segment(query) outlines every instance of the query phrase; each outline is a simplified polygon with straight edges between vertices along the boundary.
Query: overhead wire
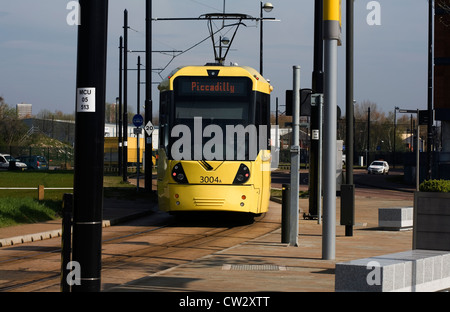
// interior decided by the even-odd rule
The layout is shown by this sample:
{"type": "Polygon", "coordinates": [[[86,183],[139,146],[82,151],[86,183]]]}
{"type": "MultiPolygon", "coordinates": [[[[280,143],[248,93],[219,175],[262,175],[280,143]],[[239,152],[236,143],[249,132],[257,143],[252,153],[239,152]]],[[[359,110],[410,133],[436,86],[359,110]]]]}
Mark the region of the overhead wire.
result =
{"type": "MultiPolygon", "coordinates": [[[[214,26],[217,30],[210,29],[210,35],[184,50],[177,53],[175,48],[174,48],[169,45],[154,38],[152,39],[173,49],[173,53],[167,52],[158,52],[161,54],[166,55],[171,57],[169,61],[163,67],[156,70],[152,69],[152,71],[156,72],[161,79],[163,79],[162,74],[167,68],[174,60],[174,59],[183,54],[195,48],[209,39],[214,39],[214,35],[220,32],[225,28],[233,26],[240,25],[241,23],[225,25],[223,20],[221,26],[216,25],[213,21],[214,26]]],[[[221,11],[214,7],[197,0],[190,0],[190,1],[217,11],[221,11]]],[[[139,34],[146,35],[141,31],[130,27],[128,28],[139,34]]],[[[229,28],[225,33],[220,35],[224,36],[230,32],[232,28],[229,28]]],[[[215,50],[215,41],[213,47],[215,50]]],[[[225,0],[224,1],[224,9],[225,7],[225,0]]]]}

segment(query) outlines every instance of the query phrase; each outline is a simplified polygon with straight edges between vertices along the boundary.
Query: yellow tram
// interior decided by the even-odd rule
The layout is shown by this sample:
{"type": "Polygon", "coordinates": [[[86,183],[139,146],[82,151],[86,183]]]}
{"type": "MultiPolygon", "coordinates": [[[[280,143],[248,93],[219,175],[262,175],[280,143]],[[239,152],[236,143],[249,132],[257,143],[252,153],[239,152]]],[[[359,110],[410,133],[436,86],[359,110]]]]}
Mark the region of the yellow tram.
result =
{"type": "Polygon", "coordinates": [[[158,171],[157,179],[159,208],[164,211],[173,212],[196,211],[223,211],[259,214],[268,211],[271,178],[270,165],[271,160],[269,143],[270,133],[270,94],[274,87],[256,71],[249,67],[215,65],[177,67],[158,87],[160,91],[158,171]]]}

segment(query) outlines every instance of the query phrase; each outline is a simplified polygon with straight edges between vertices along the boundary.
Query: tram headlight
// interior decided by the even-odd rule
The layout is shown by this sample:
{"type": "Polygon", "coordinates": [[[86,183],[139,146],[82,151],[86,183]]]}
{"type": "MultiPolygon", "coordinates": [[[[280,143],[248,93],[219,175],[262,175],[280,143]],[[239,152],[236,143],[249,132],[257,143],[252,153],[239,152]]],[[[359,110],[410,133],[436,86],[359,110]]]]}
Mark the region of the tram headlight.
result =
{"type": "Polygon", "coordinates": [[[185,174],[182,166],[181,163],[177,163],[172,169],[172,177],[177,183],[181,183],[185,184],[189,183],[187,178],[185,174]]]}
{"type": "Polygon", "coordinates": [[[233,184],[242,184],[246,182],[247,182],[250,177],[250,173],[249,169],[245,164],[241,164],[240,166],[233,182],[233,184]]]}

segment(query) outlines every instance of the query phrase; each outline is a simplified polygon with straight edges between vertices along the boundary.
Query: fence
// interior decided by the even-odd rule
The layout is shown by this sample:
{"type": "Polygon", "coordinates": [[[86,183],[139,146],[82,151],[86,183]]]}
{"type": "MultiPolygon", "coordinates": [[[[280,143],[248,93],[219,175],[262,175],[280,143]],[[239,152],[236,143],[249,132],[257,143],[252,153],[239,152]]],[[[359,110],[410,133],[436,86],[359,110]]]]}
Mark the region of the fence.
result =
{"type": "Polygon", "coordinates": [[[9,154],[14,157],[17,158],[21,156],[29,156],[33,155],[44,156],[49,164],[49,167],[54,168],[65,169],[69,169],[73,168],[74,162],[74,149],[68,146],[62,147],[43,147],[21,146],[0,146],[0,153],[9,154]]]}
{"type": "MultiPolygon", "coordinates": [[[[105,146],[104,153],[104,168],[105,172],[118,172],[118,148],[106,148],[105,146]]],[[[137,148],[133,148],[127,147],[128,162],[127,160],[128,166],[128,172],[137,172],[137,148]]],[[[145,153],[143,148],[140,148],[139,152],[140,156],[140,170],[142,171],[146,170],[143,168],[146,166],[145,161],[145,153]]],[[[152,158],[153,166],[155,169],[156,163],[156,158],[157,152],[153,150],[152,158]]]]}
{"type": "MultiPolygon", "coordinates": [[[[0,146],[0,153],[5,154],[9,154],[14,157],[17,158],[21,156],[29,156],[34,155],[43,156],[47,159],[50,169],[73,169],[74,165],[74,149],[71,147],[63,147],[59,148],[53,147],[42,147],[20,146],[0,146]]],[[[106,172],[117,171],[118,163],[118,148],[105,148],[104,155],[104,166],[106,172]]],[[[130,172],[136,171],[137,159],[137,148],[128,148],[128,163],[130,172]]],[[[142,148],[140,150],[141,170],[143,170],[143,158],[144,152],[142,148]]],[[[154,163],[156,153],[153,155],[154,163]]]]}
{"type": "MultiPolygon", "coordinates": [[[[415,153],[409,152],[401,152],[397,151],[396,153],[383,151],[378,151],[374,152],[372,151],[369,153],[363,151],[361,152],[354,152],[354,165],[367,167],[370,162],[376,160],[382,159],[387,161],[391,167],[393,166],[403,166],[406,158],[412,155],[415,157],[415,153]],[[360,162],[362,156],[362,164],[360,162]]],[[[279,159],[280,163],[290,163],[290,149],[280,149],[279,159]]],[[[309,163],[309,151],[306,149],[301,149],[300,155],[302,164],[305,163],[305,164],[309,163]]],[[[343,155],[345,155],[345,151],[343,151],[343,155]]]]}

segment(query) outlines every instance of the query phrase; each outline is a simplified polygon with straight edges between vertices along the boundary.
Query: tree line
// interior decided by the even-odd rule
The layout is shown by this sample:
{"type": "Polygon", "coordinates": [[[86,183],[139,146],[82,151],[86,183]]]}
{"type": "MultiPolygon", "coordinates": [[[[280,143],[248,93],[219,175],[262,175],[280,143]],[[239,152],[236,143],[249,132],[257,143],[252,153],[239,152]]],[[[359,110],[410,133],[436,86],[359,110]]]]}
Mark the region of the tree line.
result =
{"type": "Polygon", "coordinates": [[[0,145],[11,145],[18,142],[22,141],[28,130],[24,123],[20,122],[17,115],[16,109],[11,107],[5,102],[3,97],[0,97],[0,145]]]}
{"type": "MultiPolygon", "coordinates": [[[[354,105],[354,150],[356,153],[371,152],[393,152],[395,147],[395,152],[407,152],[413,150],[412,139],[414,135],[413,133],[417,127],[417,119],[416,114],[400,114],[394,110],[387,113],[381,111],[376,103],[369,101],[363,101],[354,105]],[[370,117],[369,114],[369,107],[370,109],[370,117]]],[[[346,116],[338,116],[337,131],[337,140],[344,140],[344,146],[346,143],[346,116]]],[[[278,115],[278,123],[281,128],[291,127],[292,117],[279,112],[278,115]]],[[[420,137],[423,139],[427,137],[427,131],[426,126],[421,126],[420,137]]],[[[271,113],[271,123],[276,124],[276,113],[271,113]]],[[[301,124],[308,124],[308,117],[301,117],[301,124]]],[[[301,131],[308,132],[307,127],[301,127],[301,131]]]]}
{"type": "MultiPolygon", "coordinates": [[[[354,151],[358,153],[365,152],[369,147],[369,152],[381,151],[382,152],[393,152],[395,147],[395,152],[406,152],[412,150],[412,145],[409,145],[408,137],[413,137],[413,131],[417,126],[417,120],[415,115],[401,114],[390,111],[387,114],[379,109],[377,104],[370,101],[363,101],[354,105],[354,151]],[[370,109],[370,120],[369,117],[369,107],[370,109]]],[[[5,101],[3,97],[0,97],[0,145],[9,145],[30,144],[34,137],[26,135],[29,130],[25,124],[19,120],[15,107],[10,107],[5,101]]],[[[36,114],[36,118],[47,120],[75,120],[75,113],[67,114],[57,110],[53,112],[45,109],[36,114]]],[[[105,110],[105,123],[118,123],[118,105],[109,103],[106,103],[105,110]]],[[[346,128],[345,116],[340,116],[338,120],[337,131],[337,139],[345,142],[346,128]]],[[[293,117],[291,117],[279,112],[278,117],[278,122],[280,127],[289,127],[293,117]]],[[[128,123],[132,123],[132,119],[135,114],[130,106],[128,109],[128,123]]],[[[426,138],[426,126],[421,127],[420,138],[426,138]]],[[[271,123],[275,125],[276,119],[276,113],[271,113],[271,123]]],[[[153,124],[158,125],[158,117],[153,117],[153,124]]],[[[308,118],[302,117],[304,123],[308,123],[308,118]]],[[[310,132],[307,128],[300,129],[305,132],[310,132]]]]}
{"type": "MultiPolygon", "coordinates": [[[[33,143],[37,140],[38,135],[29,133],[29,129],[18,117],[16,107],[8,105],[3,97],[0,96],[0,146],[23,145],[29,145],[33,143]]],[[[75,121],[75,113],[65,113],[59,110],[52,112],[47,109],[43,109],[33,116],[38,119],[50,121],[55,121],[59,120],[68,121],[75,121]]],[[[118,120],[118,115],[119,111],[117,104],[105,103],[105,123],[116,123],[118,120]]],[[[130,106],[127,111],[128,119],[128,123],[132,123],[132,119],[135,114],[130,106]]]]}
{"type": "MultiPolygon", "coordinates": [[[[417,119],[414,114],[412,119],[410,115],[395,113],[395,111],[391,111],[387,113],[380,111],[376,103],[369,101],[354,104],[354,152],[373,152],[377,151],[382,152],[393,152],[395,147],[395,152],[406,152],[412,150],[412,146],[409,141],[414,135],[413,133],[416,128],[417,119]]],[[[345,140],[346,125],[345,116],[338,121],[338,139],[345,140]]]]}

